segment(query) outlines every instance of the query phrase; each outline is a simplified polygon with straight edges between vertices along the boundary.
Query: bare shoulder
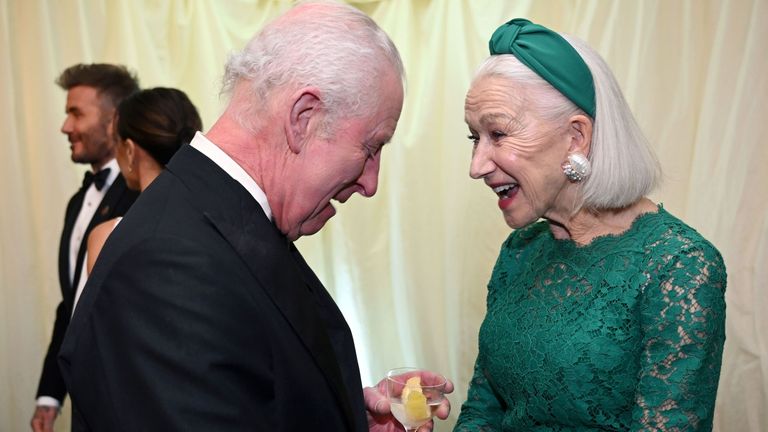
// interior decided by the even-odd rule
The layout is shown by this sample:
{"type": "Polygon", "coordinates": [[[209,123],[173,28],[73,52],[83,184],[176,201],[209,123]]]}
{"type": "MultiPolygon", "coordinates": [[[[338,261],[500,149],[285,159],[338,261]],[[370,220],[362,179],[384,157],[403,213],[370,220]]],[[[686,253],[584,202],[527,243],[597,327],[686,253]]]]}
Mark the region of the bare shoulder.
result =
{"type": "Polygon", "coordinates": [[[87,263],[88,273],[90,274],[98,256],[103,246],[119,220],[118,218],[113,218],[98,225],[92,229],[88,237],[87,244],[87,256],[88,254],[87,263]]]}
{"type": "Polygon", "coordinates": [[[89,251],[92,244],[103,245],[106,240],[106,238],[110,235],[118,221],[118,218],[114,218],[101,223],[93,228],[90,233],[88,239],[88,245],[89,251]]]}

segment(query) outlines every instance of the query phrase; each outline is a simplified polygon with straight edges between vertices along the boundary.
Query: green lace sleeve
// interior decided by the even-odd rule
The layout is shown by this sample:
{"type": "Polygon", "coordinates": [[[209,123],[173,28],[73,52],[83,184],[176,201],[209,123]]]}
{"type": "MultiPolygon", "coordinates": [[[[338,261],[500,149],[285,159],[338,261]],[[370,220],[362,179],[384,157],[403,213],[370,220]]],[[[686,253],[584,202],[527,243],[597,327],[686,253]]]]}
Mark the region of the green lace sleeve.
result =
{"type": "Polygon", "coordinates": [[[645,289],[641,311],[641,326],[643,334],[641,364],[632,417],[633,421],[632,430],[643,431],[710,431],[725,335],[725,311],[724,292],[726,285],[725,267],[720,255],[714,247],[704,240],[665,246],[670,246],[660,257],[658,262],[649,262],[649,273],[659,271],[659,283],[649,284],[645,289]]]}
{"type": "Polygon", "coordinates": [[[468,392],[467,399],[461,407],[461,412],[453,432],[488,432],[501,430],[501,425],[504,413],[500,399],[496,394],[481,369],[479,355],[475,365],[473,377],[468,392]]]}

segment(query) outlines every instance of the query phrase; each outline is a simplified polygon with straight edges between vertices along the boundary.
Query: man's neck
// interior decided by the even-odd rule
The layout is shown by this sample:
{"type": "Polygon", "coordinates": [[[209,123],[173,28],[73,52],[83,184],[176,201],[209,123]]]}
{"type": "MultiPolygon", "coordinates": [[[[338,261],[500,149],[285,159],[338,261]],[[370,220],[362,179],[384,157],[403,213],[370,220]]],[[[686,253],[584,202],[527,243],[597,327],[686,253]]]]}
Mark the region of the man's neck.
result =
{"type": "Polygon", "coordinates": [[[113,159],[114,159],[114,155],[110,155],[110,156],[104,159],[97,162],[91,164],[92,172],[95,173],[99,172],[101,169],[113,159]]]}
{"type": "Polygon", "coordinates": [[[263,176],[270,171],[261,166],[265,156],[265,149],[256,149],[257,145],[258,137],[255,137],[252,132],[248,131],[233,119],[228,116],[222,116],[205,135],[207,138],[241,166],[250,177],[258,184],[261,189],[266,191],[263,176]]]}

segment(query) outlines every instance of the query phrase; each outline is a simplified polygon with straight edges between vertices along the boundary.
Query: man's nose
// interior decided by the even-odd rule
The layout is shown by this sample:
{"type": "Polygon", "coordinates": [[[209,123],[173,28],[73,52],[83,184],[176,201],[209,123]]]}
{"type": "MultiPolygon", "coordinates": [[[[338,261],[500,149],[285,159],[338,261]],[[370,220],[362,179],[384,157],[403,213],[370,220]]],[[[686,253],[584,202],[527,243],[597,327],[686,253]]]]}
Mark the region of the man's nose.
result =
{"type": "Polygon", "coordinates": [[[358,180],[358,183],[363,189],[362,195],[366,197],[372,197],[376,193],[378,186],[378,178],[380,166],[381,151],[378,154],[371,158],[367,159],[362,173],[358,180]]]}
{"type": "Polygon", "coordinates": [[[71,118],[71,116],[67,116],[64,121],[61,127],[60,131],[65,134],[69,134],[73,132],[73,122],[71,118]]]}

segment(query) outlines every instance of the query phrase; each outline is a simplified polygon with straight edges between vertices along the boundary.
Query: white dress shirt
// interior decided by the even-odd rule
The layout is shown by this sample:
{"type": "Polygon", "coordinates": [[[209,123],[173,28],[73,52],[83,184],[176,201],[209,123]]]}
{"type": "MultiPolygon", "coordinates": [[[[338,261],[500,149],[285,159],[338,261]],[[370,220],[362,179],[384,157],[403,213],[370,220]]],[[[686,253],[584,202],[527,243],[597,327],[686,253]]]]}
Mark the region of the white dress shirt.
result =
{"type": "MultiPolygon", "coordinates": [[[[101,190],[97,189],[93,182],[87,189],[70,237],[68,266],[68,274],[70,283],[73,284],[78,252],[84,240],[85,233],[102,200],[120,172],[116,159],[113,158],[102,167],[102,170],[109,167],[110,171],[101,190]]],[[[39,396],[36,401],[36,405],[41,406],[49,406],[57,408],[61,406],[60,402],[55,398],[48,396],[39,396]]],[[[84,259],[80,277],[78,283],[77,291],[81,291],[87,277],[87,270],[85,267],[86,259],[84,259]]]]}
{"type": "Polygon", "coordinates": [[[71,284],[74,284],[74,274],[77,260],[77,256],[84,239],[85,233],[96,211],[107,192],[118,175],[120,171],[116,159],[112,159],[101,168],[104,169],[109,168],[110,172],[101,190],[98,190],[94,184],[91,184],[86,191],[82,206],[79,212],[70,238],[69,257],[69,279],[71,284]]]}
{"type": "Polygon", "coordinates": [[[238,182],[248,191],[259,204],[270,221],[272,221],[272,213],[266,195],[255,181],[238,163],[212,142],[205,137],[201,132],[197,132],[190,145],[207,157],[238,182]]]}

